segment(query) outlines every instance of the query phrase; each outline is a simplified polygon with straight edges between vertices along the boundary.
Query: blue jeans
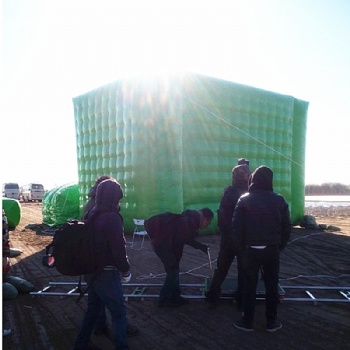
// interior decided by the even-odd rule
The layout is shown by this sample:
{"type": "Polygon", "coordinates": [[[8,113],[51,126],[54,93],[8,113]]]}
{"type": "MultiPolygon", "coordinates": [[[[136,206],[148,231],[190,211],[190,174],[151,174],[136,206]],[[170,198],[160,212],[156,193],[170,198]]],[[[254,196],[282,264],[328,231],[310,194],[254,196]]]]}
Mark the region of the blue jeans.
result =
{"type": "Polygon", "coordinates": [[[112,323],[112,328],[116,345],[115,349],[121,350],[128,349],[126,328],[127,328],[126,308],[124,303],[123,290],[119,271],[114,270],[110,271],[103,270],[92,277],[92,275],[85,275],[84,277],[90,288],[88,292],[88,305],[82,321],[81,327],[74,344],[74,349],[84,349],[88,347],[89,341],[97,319],[99,316],[104,304],[111,313],[112,323]]]}
{"type": "Polygon", "coordinates": [[[96,318],[94,329],[97,330],[103,330],[106,326],[107,318],[106,313],[106,309],[104,304],[103,304],[100,311],[97,320],[96,318]]]}

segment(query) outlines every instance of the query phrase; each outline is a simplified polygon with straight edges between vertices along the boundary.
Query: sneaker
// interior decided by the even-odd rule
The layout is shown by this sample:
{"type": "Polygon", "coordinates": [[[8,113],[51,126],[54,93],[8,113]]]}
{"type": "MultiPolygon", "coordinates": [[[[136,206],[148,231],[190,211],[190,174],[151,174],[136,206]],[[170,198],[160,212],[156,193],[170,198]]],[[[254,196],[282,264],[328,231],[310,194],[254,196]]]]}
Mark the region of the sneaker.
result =
{"type": "Polygon", "coordinates": [[[127,336],[130,337],[138,334],[139,332],[139,331],[138,327],[137,327],[133,325],[128,323],[127,328],[127,336]]]}
{"type": "Polygon", "coordinates": [[[242,330],[246,332],[252,332],[254,331],[253,327],[242,320],[241,320],[234,322],[234,326],[238,329],[242,330]]]}
{"type": "Polygon", "coordinates": [[[281,322],[280,322],[276,320],[276,321],[271,322],[267,322],[266,329],[266,331],[271,333],[276,331],[282,328],[282,326],[281,322]]]}

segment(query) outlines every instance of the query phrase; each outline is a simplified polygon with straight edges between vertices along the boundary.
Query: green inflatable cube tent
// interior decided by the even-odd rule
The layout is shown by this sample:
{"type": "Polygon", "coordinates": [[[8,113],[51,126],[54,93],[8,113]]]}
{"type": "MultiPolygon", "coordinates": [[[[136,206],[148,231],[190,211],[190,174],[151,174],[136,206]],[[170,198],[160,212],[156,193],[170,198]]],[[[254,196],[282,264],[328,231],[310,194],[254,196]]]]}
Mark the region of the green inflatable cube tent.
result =
{"type": "MultiPolygon", "coordinates": [[[[126,232],[133,232],[133,218],[145,218],[164,211],[179,213],[187,209],[198,209],[209,206],[216,213],[224,188],[231,184],[231,171],[241,157],[249,159],[251,170],[261,165],[268,165],[274,172],[274,190],[282,194],[289,203],[293,223],[297,224],[304,213],[304,176],[306,127],[308,103],[293,97],[193,73],[185,73],[172,76],[125,79],[108,84],[73,99],[76,134],[80,199],[80,209],[85,204],[90,187],[99,175],[112,175],[122,184],[124,195],[121,204],[126,232]]],[[[212,224],[204,233],[216,233],[216,217],[212,224]]]]}

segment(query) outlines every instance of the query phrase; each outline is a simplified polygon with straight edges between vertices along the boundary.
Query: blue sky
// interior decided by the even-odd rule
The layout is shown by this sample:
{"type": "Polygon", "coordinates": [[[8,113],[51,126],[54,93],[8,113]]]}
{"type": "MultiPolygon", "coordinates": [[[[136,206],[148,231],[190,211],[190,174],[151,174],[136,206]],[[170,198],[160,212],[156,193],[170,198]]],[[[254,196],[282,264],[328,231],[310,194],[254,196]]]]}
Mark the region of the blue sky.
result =
{"type": "Polygon", "coordinates": [[[13,181],[18,183],[39,182],[48,188],[77,180],[74,120],[72,98],[128,74],[140,74],[172,69],[191,71],[292,96],[309,102],[306,151],[306,184],[320,184],[326,182],[337,182],[350,185],[350,127],[348,122],[350,115],[350,2],[346,0],[317,0],[175,1],[110,1],[2,0],[2,80],[3,85],[1,143],[2,161],[1,182],[13,181]]]}

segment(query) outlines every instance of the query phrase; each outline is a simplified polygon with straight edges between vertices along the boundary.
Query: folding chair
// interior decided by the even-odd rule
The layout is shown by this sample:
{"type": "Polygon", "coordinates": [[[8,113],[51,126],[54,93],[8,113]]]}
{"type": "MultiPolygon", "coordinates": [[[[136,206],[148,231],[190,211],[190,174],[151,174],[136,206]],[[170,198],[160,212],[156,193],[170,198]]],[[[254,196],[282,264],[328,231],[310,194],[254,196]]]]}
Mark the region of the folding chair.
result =
{"type": "Polygon", "coordinates": [[[131,243],[131,248],[135,250],[142,250],[144,244],[145,238],[148,234],[144,227],[144,220],[142,219],[133,219],[135,226],[133,234],[132,245],[131,243]],[[137,236],[139,236],[139,238],[137,239],[134,238],[137,236]],[[139,242],[135,242],[138,240],[139,242]]]}

